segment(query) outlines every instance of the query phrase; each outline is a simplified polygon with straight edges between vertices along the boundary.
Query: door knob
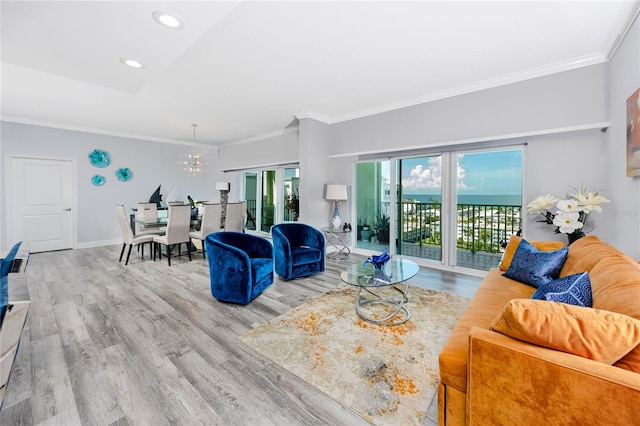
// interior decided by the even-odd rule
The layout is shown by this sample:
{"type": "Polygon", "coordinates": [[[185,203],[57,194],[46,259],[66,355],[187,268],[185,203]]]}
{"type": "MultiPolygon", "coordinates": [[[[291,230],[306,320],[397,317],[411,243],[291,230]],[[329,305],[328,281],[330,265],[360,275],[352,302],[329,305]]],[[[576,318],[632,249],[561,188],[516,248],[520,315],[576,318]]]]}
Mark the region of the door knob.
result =
{"type": "Polygon", "coordinates": [[[64,210],[64,211],[68,211],[68,212],[72,210],[71,208],[67,208],[65,209],[64,210]]]}

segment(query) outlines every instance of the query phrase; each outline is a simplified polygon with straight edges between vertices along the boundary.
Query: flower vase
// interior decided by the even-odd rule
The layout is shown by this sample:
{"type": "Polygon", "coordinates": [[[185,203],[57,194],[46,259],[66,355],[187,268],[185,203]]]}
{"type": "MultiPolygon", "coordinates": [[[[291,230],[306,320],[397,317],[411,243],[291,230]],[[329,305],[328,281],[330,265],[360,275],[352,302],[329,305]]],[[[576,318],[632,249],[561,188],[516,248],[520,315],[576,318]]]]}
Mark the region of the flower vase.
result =
{"type": "Polygon", "coordinates": [[[577,235],[573,233],[569,234],[565,234],[567,235],[568,242],[568,245],[570,245],[576,241],[583,237],[583,235],[577,235]]]}

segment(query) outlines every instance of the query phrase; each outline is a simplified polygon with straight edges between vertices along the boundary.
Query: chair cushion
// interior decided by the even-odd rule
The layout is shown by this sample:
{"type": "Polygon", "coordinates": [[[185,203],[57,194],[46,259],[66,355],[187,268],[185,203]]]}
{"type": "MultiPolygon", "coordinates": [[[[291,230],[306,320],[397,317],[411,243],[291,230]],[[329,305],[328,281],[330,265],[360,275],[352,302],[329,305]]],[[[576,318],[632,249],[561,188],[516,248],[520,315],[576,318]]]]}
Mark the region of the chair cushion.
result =
{"type": "MultiPolygon", "coordinates": [[[[598,261],[590,272],[593,296],[593,307],[623,314],[640,320],[640,264],[628,255],[622,254],[612,254],[598,261]]],[[[640,345],[639,345],[614,365],[622,368],[640,373],[640,345]]]]}
{"type": "Polygon", "coordinates": [[[322,253],[319,249],[308,247],[292,247],[291,252],[292,250],[293,265],[299,265],[318,262],[322,259],[322,253]]]}
{"type": "Polygon", "coordinates": [[[254,258],[250,260],[251,268],[254,281],[251,291],[251,299],[255,298],[265,290],[269,285],[273,283],[273,259],[269,258],[254,258]]]}
{"type": "Polygon", "coordinates": [[[522,341],[591,359],[611,365],[628,353],[640,343],[640,321],[628,316],[614,312],[540,300],[522,299],[513,299],[507,303],[502,312],[491,324],[492,330],[522,341]]]}

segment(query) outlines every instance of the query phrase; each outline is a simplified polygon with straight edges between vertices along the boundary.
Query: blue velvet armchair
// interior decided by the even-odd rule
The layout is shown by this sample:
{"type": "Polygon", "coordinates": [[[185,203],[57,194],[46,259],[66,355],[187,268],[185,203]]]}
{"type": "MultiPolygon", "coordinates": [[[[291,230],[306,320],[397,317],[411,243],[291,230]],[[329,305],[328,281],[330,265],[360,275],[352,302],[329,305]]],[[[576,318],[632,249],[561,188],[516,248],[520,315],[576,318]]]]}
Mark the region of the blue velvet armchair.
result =
{"type": "Polygon", "coordinates": [[[325,240],[323,235],[320,231],[313,227],[302,223],[283,223],[272,226],[271,231],[274,249],[275,272],[284,280],[289,280],[310,275],[325,271],[325,240]]]}
{"type": "Polygon", "coordinates": [[[205,247],[209,264],[210,272],[211,293],[217,300],[241,304],[247,304],[262,293],[274,281],[273,262],[273,246],[267,239],[252,235],[239,232],[217,232],[208,235],[205,240],[205,247]]]}

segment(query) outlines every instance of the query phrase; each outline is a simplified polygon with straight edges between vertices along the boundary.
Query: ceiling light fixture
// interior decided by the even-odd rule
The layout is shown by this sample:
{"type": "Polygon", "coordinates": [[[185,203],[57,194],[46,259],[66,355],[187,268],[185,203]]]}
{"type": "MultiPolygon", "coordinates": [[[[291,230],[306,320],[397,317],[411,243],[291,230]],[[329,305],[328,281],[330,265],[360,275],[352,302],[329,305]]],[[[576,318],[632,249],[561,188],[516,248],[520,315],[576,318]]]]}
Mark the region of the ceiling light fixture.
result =
{"type": "Polygon", "coordinates": [[[135,69],[139,69],[144,68],[144,66],[141,62],[131,59],[122,57],[120,60],[121,63],[127,66],[135,69]]]}
{"type": "Polygon", "coordinates": [[[183,170],[190,174],[195,175],[200,175],[206,172],[206,168],[208,165],[208,163],[202,161],[204,157],[196,152],[196,130],[197,124],[192,124],[193,128],[193,151],[189,151],[186,155],[186,159],[178,163],[183,166],[183,170]]]}
{"type": "Polygon", "coordinates": [[[170,12],[158,10],[153,12],[152,16],[155,21],[160,24],[168,28],[175,29],[181,29],[184,27],[184,23],[182,19],[178,16],[170,12]]]}

